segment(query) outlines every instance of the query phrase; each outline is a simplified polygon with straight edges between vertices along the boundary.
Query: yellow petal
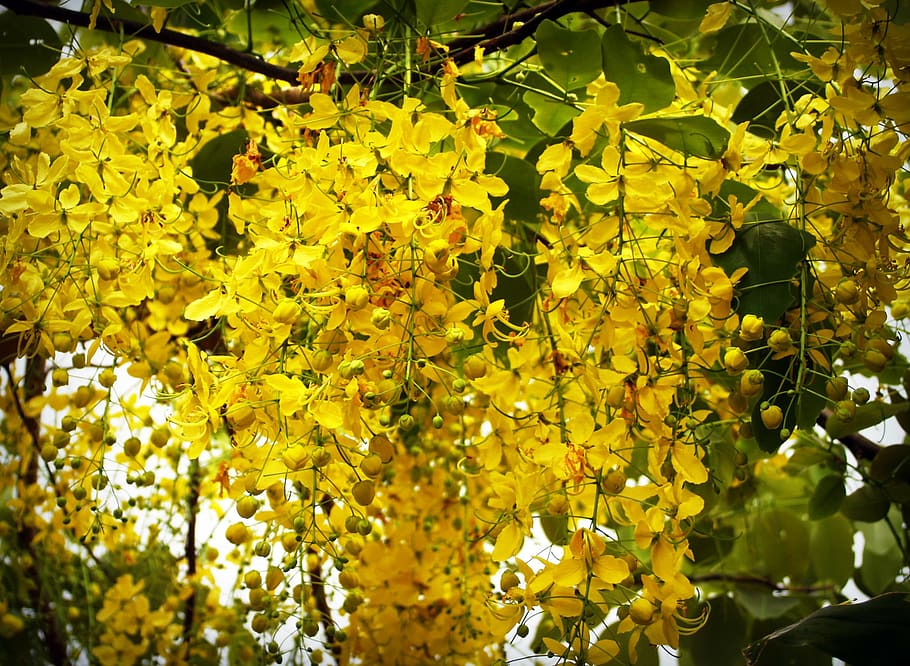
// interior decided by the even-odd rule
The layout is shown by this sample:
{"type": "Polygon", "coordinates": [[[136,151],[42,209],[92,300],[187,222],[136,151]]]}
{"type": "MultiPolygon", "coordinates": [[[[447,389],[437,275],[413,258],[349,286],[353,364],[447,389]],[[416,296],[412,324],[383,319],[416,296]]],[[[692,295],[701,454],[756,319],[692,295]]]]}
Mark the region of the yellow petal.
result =
{"type": "Polygon", "coordinates": [[[341,406],[335,402],[325,401],[318,401],[310,404],[309,410],[318,424],[327,429],[334,430],[340,428],[343,424],[343,412],[341,406]]]}
{"type": "Polygon", "coordinates": [[[618,584],[627,578],[629,574],[628,564],[623,560],[616,557],[605,555],[596,559],[592,567],[594,575],[599,579],[605,582],[613,584],[618,584]]]}
{"type": "Polygon", "coordinates": [[[560,299],[565,298],[575,293],[579,288],[583,279],[583,271],[577,263],[574,267],[561,269],[554,277],[551,285],[554,297],[560,299]]]}
{"type": "Polygon", "coordinates": [[[733,4],[729,2],[711,4],[707,9],[706,15],[700,23],[699,30],[702,34],[707,34],[715,32],[724,27],[728,20],[732,12],[733,4]]]}
{"type": "Polygon", "coordinates": [[[503,561],[516,554],[520,549],[524,539],[523,533],[520,527],[514,522],[509,522],[501,531],[496,540],[492,555],[493,561],[503,561]]]}
{"type": "Polygon", "coordinates": [[[215,289],[204,296],[194,301],[187,306],[184,313],[184,318],[195,321],[201,321],[213,316],[219,312],[225,298],[225,294],[219,289],[215,289]]]}
{"type": "Polygon", "coordinates": [[[694,452],[694,448],[688,447],[682,443],[676,442],[673,446],[672,463],[674,468],[685,480],[697,485],[707,482],[708,477],[707,471],[704,465],[694,452]]]}
{"type": "Polygon", "coordinates": [[[573,587],[579,584],[585,579],[587,571],[583,560],[572,558],[565,559],[556,566],[553,571],[553,578],[556,583],[567,587],[573,587]]]}

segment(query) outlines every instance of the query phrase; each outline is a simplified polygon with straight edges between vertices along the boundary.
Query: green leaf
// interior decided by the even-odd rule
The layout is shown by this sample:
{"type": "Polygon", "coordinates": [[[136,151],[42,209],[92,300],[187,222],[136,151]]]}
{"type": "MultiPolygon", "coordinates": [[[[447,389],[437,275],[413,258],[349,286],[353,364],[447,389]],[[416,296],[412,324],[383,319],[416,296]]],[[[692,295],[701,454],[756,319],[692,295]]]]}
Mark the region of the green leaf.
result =
{"type": "Polygon", "coordinates": [[[752,223],[778,221],[782,219],[783,215],[779,208],[772,203],[760,192],[742,183],[728,179],[722,183],[719,194],[712,203],[712,216],[719,219],[730,220],[730,214],[729,198],[733,196],[740,203],[751,206],[745,214],[745,222],[752,223]]]}
{"type": "MultiPolygon", "coordinates": [[[[201,190],[210,194],[227,187],[231,179],[233,156],[244,151],[248,140],[246,131],[238,129],[219,136],[207,142],[190,161],[194,178],[199,184],[201,190]]],[[[231,253],[236,251],[242,240],[228,217],[228,199],[225,195],[217,206],[219,217],[218,229],[221,234],[216,238],[207,240],[207,245],[210,250],[231,253]]]]}
{"type": "Polygon", "coordinates": [[[760,81],[770,79],[777,80],[777,71],[788,72],[802,71],[806,67],[790,56],[791,51],[804,51],[802,45],[782,30],[776,30],[767,25],[760,25],[755,22],[729,26],[719,31],[713,38],[714,43],[713,54],[701,64],[702,71],[718,70],[724,77],[737,80],[748,89],[760,81]]]}
{"type": "Polygon", "coordinates": [[[844,585],[853,574],[855,557],[853,550],[854,530],[849,520],[841,515],[833,515],[813,523],[810,529],[810,555],[812,567],[817,580],[830,582],[838,586],[844,585]]]}
{"type": "Polygon", "coordinates": [[[248,136],[245,130],[238,129],[219,136],[204,144],[190,162],[193,172],[193,176],[203,190],[211,193],[213,185],[225,186],[230,182],[233,159],[234,155],[244,152],[248,140],[248,136]]]}
{"type": "MultiPolygon", "coordinates": [[[[635,650],[637,657],[636,666],[660,666],[660,653],[657,646],[651,645],[644,641],[639,641],[636,646],[635,650]]],[[[618,622],[605,627],[598,636],[599,639],[608,639],[617,641],[620,647],[620,655],[624,655],[629,654],[628,649],[629,638],[633,635],[631,632],[620,633],[618,630],[618,622]]],[[[618,606],[628,601],[628,597],[611,602],[607,599],[607,603],[612,606],[618,606]]],[[[619,664],[626,663],[622,660],[617,660],[619,664]]],[[[541,651],[546,653],[546,648],[541,651]]]]}
{"type": "Polygon", "coordinates": [[[416,0],[416,13],[419,25],[428,28],[435,25],[449,21],[462,12],[468,2],[467,0],[416,0]]]}
{"type": "Polygon", "coordinates": [[[831,474],[822,478],[818,483],[809,501],[808,512],[810,520],[818,520],[835,514],[839,509],[846,495],[843,476],[831,474]]]}
{"type": "Polygon", "coordinates": [[[903,561],[899,548],[895,543],[892,549],[883,553],[878,553],[865,548],[863,552],[862,564],[856,572],[855,577],[858,587],[865,593],[871,595],[881,594],[890,588],[894,584],[900,573],[903,561]]]}
{"type": "Polygon", "coordinates": [[[877,554],[884,554],[893,551],[897,545],[895,540],[895,536],[888,524],[889,520],[892,524],[898,524],[901,520],[901,512],[899,507],[892,505],[887,516],[888,521],[880,521],[869,523],[862,523],[857,526],[864,539],[864,551],[871,551],[877,554]]]}
{"type": "Polygon", "coordinates": [[[549,136],[554,137],[560,135],[570,121],[581,112],[564,102],[555,100],[539,93],[530,90],[525,92],[522,99],[533,111],[532,122],[536,127],[549,136]]]}
{"type": "Polygon", "coordinates": [[[605,32],[601,40],[603,71],[606,79],[617,84],[620,90],[619,104],[626,104],[636,102],[643,104],[646,113],[660,110],[670,105],[675,97],[675,85],[668,62],[663,58],[644,53],[640,45],[631,41],[620,25],[614,25],[605,32]]]}
{"type": "Polygon", "coordinates": [[[541,514],[539,519],[545,535],[550,542],[555,545],[565,545],[569,543],[568,514],[541,514]]]}
{"type": "Polygon", "coordinates": [[[676,19],[687,19],[689,20],[700,19],[705,16],[708,6],[715,0],[650,0],[649,4],[650,10],[661,15],[676,19]]]}
{"type": "Polygon", "coordinates": [[[152,6],[168,8],[177,8],[189,4],[194,3],[198,0],[148,0],[142,3],[152,6]]]}
{"type": "Polygon", "coordinates": [[[774,81],[764,81],[751,88],[737,105],[730,119],[736,123],[749,122],[749,131],[757,136],[764,138],[775,138],[779,133],[775,126],[778,116],[792,104],[792,100],[810,92],[819,93],[824,87],[815,82],[792,80],[774,81]]]}
{"type": "Polygon", "coordinates": [[[840,510],[842,514],[853,521],[866,522],[877,522],[887,515],[890,504],[888,497],[880,488],[870,485],[864,485],[846,497],[841,505],[840,510]]]}
{"type": "Polygon", "coordinates": [[[792,646],[813,646],[854,666],[867,666],[893,664],[899,655],[904,655],[907,650],[906,635],[910,620],[910,603],[904,593],[893,593],[874,598],[867,602],[829,606],[816,611],[800,621],[778,630],[748,646],[744,652],[748,665],[759,664],[764,647],[772,642],[792,646]]]}
{"type": "Polygon", "coordinates": [[[625,123],[623,127],[628,131],[657,140],[669,148],[685,155],[710,159],[719,159],[725,151],[731,134],[713,119],[703,116],[678,116],[636,120],[625,123]]]}
{"type": "MultiPolygon", "coordinates": [[[[811,430],[814,426],[820,413],[824,410],[827,400],[824,390],[827,380],[827,376],[814,370],[809,370],[807,375],[803,390],[797,394],[798,410],[796,424],[800,429],[811,430]]],[[[827,350],[823,349],[819,352],[827,355],[827,350]]]]}
{"type": "Polygon", "coordinates": [[[826,431],[829,436],[834,439],[857,432],[876,425],[895,415],[907,412],[910,407],[910,402],[905,402],[893,404],[877,400],[857,407],[855,416],[848,420],[842,420],[834,414],[827,420],[826,431]]]}
{"type": "Polygon", "coordinates": [[[62,46],[61,40],[50,24],[43,19],[27,16],[20,16],[10,11],[0,14],[0,76],[11,76],[25,73],[33,77],[47,72],[59,59],[62,46]]]}
{"type": "Polygon", "coordinates": [[[596,32],[589,30],[575,31],[562,28],[553,21],[545,20],[539,25],[535,34],[539,58],[547,75],[564,90],[568,91],[580,88],[598,77],[602,73],[600,40],[596,32]]]}
{"type": "Polygon", "coordinates": [[[910,445],[903,444],[883,447],[879,450],[871,464],[869,471],[870,478],[877,481],[885,481],[892,478],[910,480],[910,445]]]}
{"type": "Polygon", "coordinates": [[[738,285],[740,293],[737,311],[740,315],[751,314],[763,317],[766,325],[778,321],[794,300],[790,282],[796,274],[800,263],[817,241],[812,234],[794,227],[783,221],[777,220],[769,222],[748,224],[738,230],[732,245],[726,252],[714,256],[714,261],[729,275],[739,268],[745,267],[749,269],[738,285]]]}
{"type": "Polygon", "coordinates": [[[342,21],[346,23],[360,17],[375,5],[377,4],[376,0],[316,0],[316,6],[321,15],[333,22],[342,21]]]}
{"type": "Polygon", "coordinates": [[[775,581],[788,577],[798,578],[804,574],[809,564],[809,536],[807,523],[793,512],[779,508],[772,508],[760,514],[752,525],[752,529],[746,535],[753,550],[758,556],[758,561],[754,563],[757,573],[770,575],[775,581]]]}
{"type": "Polygon", "coordinates": [[[788,613],[801,604],[800,598],[776,596],[769,590],[764,587],[741,585],[737,585],[733,593],[733,599],[753,618],[759,620],[765,620],[780,617],[788,613]]]}
{"type": "MultiPolygon", "coordinates": [[[[516,252],[507,248],[498,248],[494,253],[494,263],[497,267],[497,283],[490,296],[491,300],[503,299],[512,323],[518,325],[532,321],[537,291],[536,285],[545,281],[546,269],[544,265],[535,265],[535,258],[533,254],[516,252]]],[[[500,345],[502,352],[506,353],[506,345],[500,345]]]]}
{"type": "Polygon", "coordinates": [[[747,636],[747,619],[732,598],[725,596],[720,596],[709,599],[711,611],[705,626],[692,635],[680,638],[680,654],[689,657],[694,664],[735,664],[740,659],[739,651],[747,636]]]}
{"type": "MultiPolygon", "coordinates": [[[[530,224],[536,228],[538,223],[540,193],[538,188],[539,176],[532,163],[526,160],[501,153],[489,152],[486,157],[485,173],[500,177],[507,183],[509,190],[507,195],[508,201],[504,209],[507,218],[521,220],[530,224]]],[[[499,205],[499,200],[495,200],[493,206],[499,205]]]]}

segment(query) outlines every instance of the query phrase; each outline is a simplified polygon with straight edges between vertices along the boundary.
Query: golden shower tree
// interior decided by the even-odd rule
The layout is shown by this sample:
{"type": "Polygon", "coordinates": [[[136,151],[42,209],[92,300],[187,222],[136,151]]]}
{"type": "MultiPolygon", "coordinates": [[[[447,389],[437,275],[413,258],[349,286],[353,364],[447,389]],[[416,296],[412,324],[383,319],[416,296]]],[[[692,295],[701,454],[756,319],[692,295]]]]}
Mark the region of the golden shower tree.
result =
{"type": "Polygon", "coordinates": [[[499,664],[537,654],[556,664],[655,664],[661,649],[681,653],[686,663],[769,663],[886,658],[907,618],[907,588],[910,449],[895,433],[909,426],[907,361],[898,347],[910,309],[907,218],[910,33],[907,6],[894,0],[570,2],[373,0],[85,2],[82,9],[26,0],[1,2],[0,360],[4,372],[0,394],[0,660],[5,663],[192,664],[499,664]],[[859,433],[894,416],[885,441],[859,433]],[[873,600],[844,606],[848,583],[873,600]]]}

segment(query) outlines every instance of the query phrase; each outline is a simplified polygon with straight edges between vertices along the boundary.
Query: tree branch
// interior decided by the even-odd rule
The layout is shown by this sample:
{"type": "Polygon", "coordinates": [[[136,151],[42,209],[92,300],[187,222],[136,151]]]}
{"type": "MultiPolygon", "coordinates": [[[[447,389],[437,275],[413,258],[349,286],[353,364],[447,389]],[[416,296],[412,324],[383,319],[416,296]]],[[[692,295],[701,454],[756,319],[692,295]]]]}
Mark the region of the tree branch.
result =
{"type": "Polygon", "coordinates": [[[187,531],[184,551],[187,563],[187,578],[192,589],[191,593],[187,598],[184,606],[183,635],[185,657],[189,662],[191,655],[191,648],[193,640],[198,588],[196,580],[197,569],[196,560],[197,555],[196,542],[196,527],[201,478],[200,469],[198,458],[190,461],[189,480],[189,487],[187,501],[187,531]]]}
{"type": "MultiPolygon", "coordinates": [[[[50,663],[56,666],[68,666],[70,662],[67,652],[67,641],[52,602],[47,593],[47,583],[38,564],[44,559],[35,542],[37,531],[32,522],[23,517],[18,524],[17,535],[20,548],[29,554],[31,563],[24,567],[21,573],[25,578],[34,582],[30,592],[32,606],[38,615],[50,663]]],[[[32,441],[32,452],[25,457],[17,486],[23,490],[38,483],[40,452],[40,424],[37,418],[26,414],[22,405],[44,393],[46,377],[46,360],[37,353],[27,359],[25,373],[22,383],[22,400],[18,395],[18,388],[8,362],[3,366],[8,376],[10,393],[23,426],[32,441]]],[[[34,509],[29,502],[25,502],[26,511],[34,509]]]]}
{"type": "MultiPolygon", "coordinates": [[[[212,41],[165,28],[158,32],[150,25],[126,19],[119,19],[100,14],[96,22],[95,29],[118,34],[123,34],[182,48],[209,55],[252,72],[293,84],[299,83],[297,70],[268,63],[258,57],[248,53],[244,53],[212,41]]],[[[40,17],[57,21],[73,26],[86,27],[90,25],[90,14],[30,0],[0,0],[0,6],[4,6],[19,15],[40,17]]]]}
{"type": "MultiPolygon", "coordinates": [[[[473,35],[457,38],[448,43],[450,58],[458,65],[473,61],[475,48],[482,48],[485,53],[497,52],[519,43],[532,35],[544,20],[555,20],[571,13],[581,12],[589,14],[598,9],[626,4],[632,0],[552,0],[505,15],[481,28],[473,35]]],[[[118,34],[124,34],[209,55],[241,68],[277,80],[293,84],[299,84],[298,70],[268,63],[256,56],[236,50],[212,41],[165,28],[158,32],[150,25],[100,14],[96,22],[95,29],[118,34]]],[[[89,27],[91,16],[86,13],[32,0],[0,0],[0,4],[20,15],[41,17],[74,26],[89,27]]],[[[292,103],[306,100],[308,94],[296,88],[265,94],[252,91],[252,98],[247,100],[256,106],[271,107],[287,99],[292,103]]],[[[438,62],[423,65],[421,72],[429,75],[438,62]]],[[[355,79],[358,72],[350,72],[344,77],[355,79]]]]}
{"type": "Polygon", "coordinates": [[[607,7],[628,4],[631,0],[554,0],[510,14],[507,14],[484,27],[477,34],[456,39],[448,43],[451,59],[457,64],[464,64],[473,60],[475,48],[483,48],[485,53],[500,51],[519,43],[534,33],[539,25],[545,20],[555,20],[571,13],[586,13],[607,7]]]}
{"type": "MultiPolygon", "coordinates": [[[[863,460],[873,460],[882,447],[880,445],[857,433],[852,433],[837,438],[853,455],[858,461],[863,460]]],[[[826,426],[828,419],[832,414],[831,409],[826,409],[821,412],[815,423],[824,429],[826,426]]]]}
{"type": "Polygon", "coordinates": [[[830,592],[838,588],[833,584],[825,584],[814,586],[796,586],[780,584],[770,579],[759,576],[746,574],[709,573],[711,574],[694,575],[689,577],[690,582],[695,583],[720,582],[731,583],[741,585],[755,585],[763,587],[773,592],[786,592],[800,594],[811,594],[821,592],[830,592]]]}

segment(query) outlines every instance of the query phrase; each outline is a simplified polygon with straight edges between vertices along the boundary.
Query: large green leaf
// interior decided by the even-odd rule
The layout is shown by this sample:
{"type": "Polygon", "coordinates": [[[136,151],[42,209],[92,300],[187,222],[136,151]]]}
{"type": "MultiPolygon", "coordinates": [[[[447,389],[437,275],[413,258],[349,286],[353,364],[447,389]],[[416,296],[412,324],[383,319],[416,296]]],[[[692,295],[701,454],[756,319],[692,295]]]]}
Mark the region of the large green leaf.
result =
{"type": "Polygon", "coordinates": [[[753,550],[758,556],[757,560],[754,564],[756,573],[770,576],[775,580],[780,580],[786,577],[799,578],[804,575],[809,565],[809,539],[808,524],[793,512],[780,508],[772,508],[761,513],[753,523],[747,537],[753,550]]]}
{"type": "Polygon", "coordinates": [[[866,595],[877,595],[889,590],[899,576],[903,564],[903,560],[900,550],[895,543],[892,549],[883,553],[878,553],[869,549],[863,549],[862,564],[854,575],[857,585],[866,595]]]}
{"type": "Polygon", "coordinates": [[[762,450],[768,452],[775,452],[781,445],[783,428],[792,432],[797,428],[810,429],[826,403],[824,391],[826,375],[814,369],[811,364],[803,374],[803,384],[798,389],[796,384],[800,371],[799,365],[794,357],[779,359],[768,358],[763,349],[757,349],[748,353],[751,363],[763,371],[765,378],[763,393],[759,399],[755,401],[752,414],[752,424],[755,438],[762,450]],[[782,410],[784,417],[783,423],[779,429],[771,430],[765,427],[761,419],[761,405],[764,401],[777,406],[782,410]]]}
{"type": "MultiPolygon", "coordinates": [[[[234,154],[242,153],[246,149],[247,133],[243,130],[234,130],[208,141],[190,161],[194,178],[199,184],[201,190],[209,193],[226,188],[230,182],[234,154]]],[[[236,251],[241,241],[240,236],[228,218],[228,199],[225,195],[217,206],[219,217],[218,229],[221,233],[218,238],[207,240],[207,245],[210,250],[231,253],[236,251]]],[[[240,188],[250,187],[241,184],[240,188]]]]}
{"type": "Polygon", "coordinates": [[[539,519],[545,535],[550,542],[555,545],[566,545],[569,541],[568,514],[541,514],[539,519]]]}
{"type": "Polygon", "coordinates": [[[910,445],[903,444],[882,447],[872,462],[869,470],[870,478],[877,481],[883,482],[891,479],[910,480],[910,445]]]}
{"type": "Polygon", "coordinates": [[[468,3],[468,0],[416,0],[416,13],[419,26],[424,27],[430,27],[450,20],[460,13],[468,3]]]}
{"type": "Polygon", "coordinates": [[[749,131],[764,138],[777,137],[778,131],[774,126],[780,114],[792,106],[792,102],[804,94],[811,92],[819,93],[824,87],[817,82],[810,81],[788,80],[783,81],[769,80],[760,83],[753,87],[738,103],[731,118],[736,123],[749,122],[749,131]]]}
{"type": "Polygon", "coordinates": [[[817,520],[835,514],[839,509],[845,497],[844,477],[836,474],[829,474],[819,481],[809,501],[808,512],[810,520],[817,520]]]}
{"type": "Polygon", "coordinates": [[[810,557],[815,578],[820,581],[828,581],[840,587],[847,582],[853,573],[855,559],[853,550],[854,532],[852,524],[843,515],[833,515],[813,523],[810,530],[810,557]]]}
{"type": "Polygon", "coordinates": [[[877,400],[864,405],[857,407],[855,415],[848,420],[844,420],[834,414],[827,420],[826,427],[827,434],[834,439],[875,426],[893,416],[907,412],[910,407],[910,402],[905,402],[893,404],[877,400]]]}
{"type": "Polygon", "coordinates": [[[890,502],[886,494],[878,487],[871,485],[864,485],[847,496],[842,503],[840,509],[841,513],[853,521],[866,522],[877,522],[886,516],[890,506],[890,502]]]}
{"type": "Polygon", "coordinates": [[[535,34],[539,58],[547,75],[565,91],[577,89],[596,79],[602,73],[600,40],[596,32],[589,30],[574,31],[562,28],[553,21],[545,20],[539,25],[535,34]]]}
{"type": "MultiPolygon", "coordinates": [[[[507,184],[509,188],[505,210],[507,218],[518,219],[536,226],[540,212],[540,195],[538,187],[539,177],[537,171],[529,161],[501,153],[493,152],[488,152],[486,157],[485,172],[502,178],[507,184]]],[[[498,205],[498,199],[493,205],[498,205]]]]}
{"type": "Polygon", "coordinates": [[[905,594],[896,593],[879,596],[866,602],[831,606],[820,609],[798,622],[778,630],[750,645],[744,652],[748,665],[766,664],[761,659],[765,645],[776,643],[792,646],[813,646],[854,666],[883,666],[898,663],[907,655],[906,629],[910,626],[910,602],[905,594]]]}
{"type": "Polygon", "coordinates": [[[734,664],[738,661],[740,647],[747,639],[747,619],[733,599],[727,596],[718,596],[708,600],[711,611],[705,626],[691,636],[681,637],[680,642],[680,664],[734,664]]]}
{"type": "Polygon", "coordinates": [[[25,73],[30,76],[37,76],[49,70],[59,58],[62,46],[61,40],[50,24],[43,19],[26,16],[20,16],[12,12],[8,11],[0,14],[0,75],[9,76],[25,73]]]}
{"type": "Polygon", "coordinates": [[[617,84],[620,90],[619,102],[623,104],[638,102],[644,105],[644,112],[658,111],[670,105],[675,96],[675,85],[668,61],[662,58],[645,53],[639,44],[631,41],[620,25],[614,25],[604,33],[601,43],[602,48],[603,70],[606,79],[617,84]]]}
{"type": "Polygon", "coordinates": [[[753,618],[757,620],[764,620],[781,617],[793,610],[800,605],[800,599],[795,597],[778,596],[771,590],[764,586],[740,584],[736,586],[732,598],[753,618]]]}
{"type": "Polygon", "coordinates": [[[624,128],[628,131],[654,139],[671,149],[688,156],[710,159],[719,159],[725,152],[730,136],[730,132],[709,117],[692,115],[635,120],[625,123],[624,128]]]}
{"type": "Polygon", "coordinates": [[[701,64],[703,71],[716,70],[726,77],[739,80],[741,84],[748,88],[765,79],[777,78],[777,71],[788,72],[805,70],[805,65],[797,61],[789,53],[793,51],[803,52],[803,48],[801,44],[790,37],[785,31],[772,29],[768,26],[751,23],[732,25],[721,30],[714,36],[713,54],[701,64]]]}
{"type": "Polygon", "coordinates": [[[675,19],[691,20],[700,19],[705,16],[708,7],[715,0],[650,0],[649,5],[651,11],[675,19]]]}
{"type": "Polygon", "coordinates": [[[196,2],[196,0],[143,0],[142,4],[147,5],[168,8],[175,8],[196,2]]]}
{"type": "Polygon", "coordinates": [[[762,317],[767,324],[776,322],[792,304],[793,300],[791,281],[797,273],[800,264],[817,241],[812,234],[794,227],[781,220],[768,222],[743,225],[738,231],[731,247],[725,252],[714,257],[715,262],[729,274],[742,267],[750,269],[738,284],[739,293],[739,304],[737,310],[740,315],[753,314],[762,317]]]}
{"type": "Polygon", "coordinates": [[[377,4],[376,0],[316,0],[316,6],[320,14],[333,22],[341,21],[351,21],[367,12],[372,7],[377,4]]]}
{"type": "Polygon", "coordinates": [[[549,136],[554,137],[559,135],[573,118],[580,114],[580,111],[569,105],[533,91],[528,90],[523,96],[523,100],[533,111],[532,122],[536,127],[549,136]]]}

